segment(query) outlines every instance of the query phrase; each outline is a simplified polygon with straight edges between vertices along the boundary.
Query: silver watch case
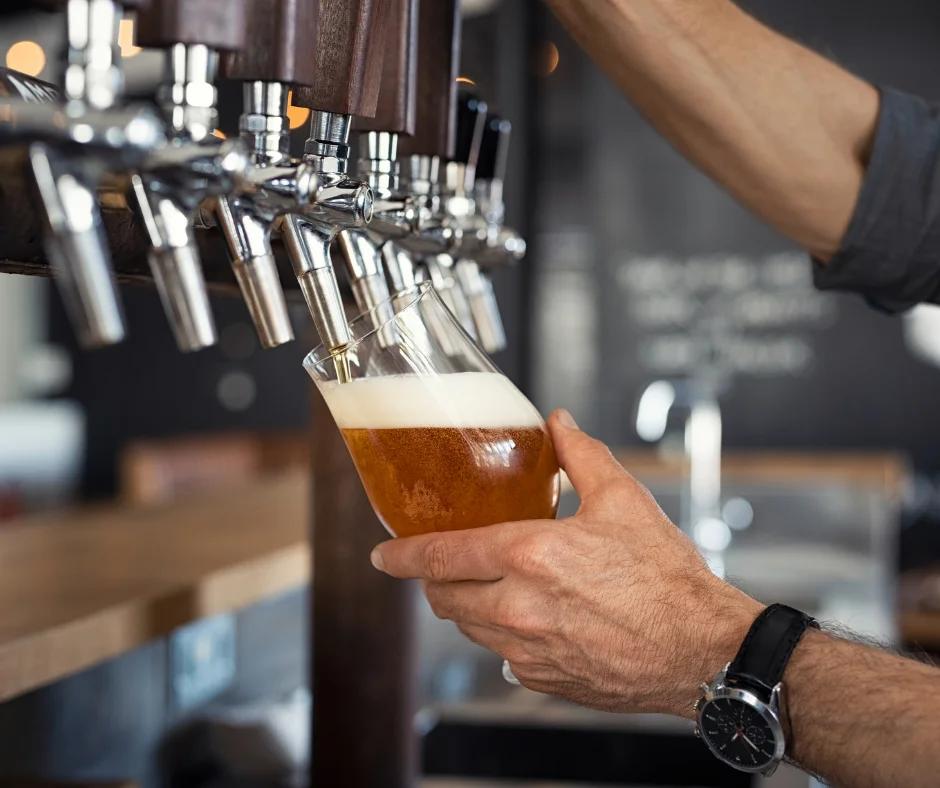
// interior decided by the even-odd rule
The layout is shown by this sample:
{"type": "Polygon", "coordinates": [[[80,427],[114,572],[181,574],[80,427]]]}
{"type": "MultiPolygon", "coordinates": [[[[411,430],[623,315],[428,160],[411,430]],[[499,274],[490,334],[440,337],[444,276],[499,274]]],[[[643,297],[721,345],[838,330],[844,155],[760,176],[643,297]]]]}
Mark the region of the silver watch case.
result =
{"type": "Polygon", "coordinates": [[[716,676],[710,684],[702,683],[701,688],[703,694],[695,703],[696,720],[695,735],[700,738],[718,759],[737,770],[752,773],[758,773],[768,777],[774,773],[785,755],[786,741],[782,719],[783,683],[778,683],[772,690],[769,703],[765,702],[749,690],[727,686],[725,682],[730,662],[716,676]],[[729,760],[711,744],[707,736],[702,734],[702,716],[705,708],[709,702],[723,698],[736,700],[744,703],[754,709],[771,728],[774,738],[774,750],[773,759],[769,766],[749,768],[729,760]]]}

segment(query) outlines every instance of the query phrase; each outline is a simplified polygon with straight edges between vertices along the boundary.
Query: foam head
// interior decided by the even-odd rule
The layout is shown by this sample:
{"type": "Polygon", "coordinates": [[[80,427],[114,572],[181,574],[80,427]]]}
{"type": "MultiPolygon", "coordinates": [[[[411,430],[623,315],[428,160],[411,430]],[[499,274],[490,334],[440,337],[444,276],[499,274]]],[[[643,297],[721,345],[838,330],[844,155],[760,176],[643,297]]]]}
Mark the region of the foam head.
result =
{"type": "Polygon", "coordinates": [[[317,384],[340,429],[394,429],[424,427],[466,428],[541,427],[544,422],[534,406],[507,377],[497,372],[463,372],[437,375],[398,375],[358,379],[345,384],[332,381],[317,384]]]}

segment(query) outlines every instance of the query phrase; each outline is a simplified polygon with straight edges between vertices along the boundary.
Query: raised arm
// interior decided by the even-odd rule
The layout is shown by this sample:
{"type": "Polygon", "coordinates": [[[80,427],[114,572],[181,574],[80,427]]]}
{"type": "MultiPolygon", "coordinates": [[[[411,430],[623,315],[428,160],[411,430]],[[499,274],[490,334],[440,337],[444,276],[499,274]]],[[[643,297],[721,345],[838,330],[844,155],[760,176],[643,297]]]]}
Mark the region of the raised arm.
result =
{"type": "Polygon", "coordinates": [[[878,90],[820,56],[765,27],[728,0],[546,0],[559,19],[594,60],[675,147],[759,216],[822,260],[832,258],[846,232],[857,201],[873,139],[879,108],[878,90]]]}

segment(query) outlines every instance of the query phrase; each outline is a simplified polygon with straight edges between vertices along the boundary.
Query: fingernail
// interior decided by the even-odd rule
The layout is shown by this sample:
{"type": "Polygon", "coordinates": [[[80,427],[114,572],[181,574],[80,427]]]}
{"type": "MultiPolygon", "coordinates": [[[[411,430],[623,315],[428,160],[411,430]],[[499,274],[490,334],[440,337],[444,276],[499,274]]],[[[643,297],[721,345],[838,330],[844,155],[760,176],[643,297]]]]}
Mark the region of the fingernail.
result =
{"type": "Polygon", "coordinates": [[[572,429],[578,429],[578,425],[568,410],[564,409],[559,409],[558,416],[558,421],[565,427],[572,429]]]}
{"type": "Polygon", "coordinates": [[[384,571],[385,567],[384,561],[378,548],[376,548],[371,552],[370,559],[372,564],[376,569],[380,571],[384,571]]]}

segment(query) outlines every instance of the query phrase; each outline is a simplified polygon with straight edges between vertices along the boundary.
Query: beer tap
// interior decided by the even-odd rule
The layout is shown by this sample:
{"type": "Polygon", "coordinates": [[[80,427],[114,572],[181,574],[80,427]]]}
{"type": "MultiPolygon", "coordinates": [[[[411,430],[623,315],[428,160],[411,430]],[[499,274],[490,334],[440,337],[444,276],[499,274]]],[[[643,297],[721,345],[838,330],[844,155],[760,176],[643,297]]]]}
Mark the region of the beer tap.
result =
{"type": "Polygon", "coordinates": [[[525,252],[525,242],[515,231],[503,226],[504,209],[502,195],[511,123],[490,112],[484,119],[472,113],[473,98],[469,98],[462,104],[459,123],[473,122],[479,130],[479,141],[468,159],[462,194],[454,192],[448,203],[449,211],[463,230],[455,273],[460,285],[467,297],[481,344],[490,353],[506,348],[506,336],[494,291],[487,268],[520,260],[525,252]]]}
{"type": "Polygon", "coordinates": [[[474,186],[474,195],[479,214],[484,220],[486,229],[485,244],[474,252],[475,259],[485,268],[517,262],[524,258],[527,246],[525,241],[517,231],[504,225],[505,207],[503,199],[505,178],[508,164],[508,153],[512,127],[510,121],[492,113],[487,116],[482,139],[474,186]]]}
{"type": "Polygon", "coordinates": [[[242,188],[233,194],[220,196],[215,205],[215,219],[225,237],[236,276],[262,345],[270,348],[292,340],[293,334],[271,244],[271,233],[290,212],[299,212],[318,198],[320,182],[311,165],[292,159],[289,152],[290,124],[287,116],[290,86],[313,85],[315,74],[314,48],[309,43],[317,31],[316,6],[299,0],[248,0],[247,23],[252,32],[252,47],[226,57],[222,65],[226,76],[243,82],[243,111],[239,123],[241,137],[249,149],[250,163],[242,188]]]}
{"type": "Polygon", "coordinates": [[[157,147],[132,176],[132,187],[137,209],[150,240],[149,264],[179,348],[184,351],[195,351],[216,343],[216,333],[193,228],[193,219],[201,203],[208,197],[232,191],[247,167],[247,155],[241,141],[221,141],[211,136],[217,121],[215,77],[220,51],[240,50],[245,44],[245,0],[161,0],[139,13],[137,35],[139,45],[166,49],[166,77],[157,96],[170,133],[167,144],[157,147]]]}
{"type": "Polygon", "coordinates": [[[454,159],[455,147],[456,77],[460,30],[460,17],[456,0],[420,3],[418,30],[418,58],[417,105],[415,135],[401,141],[404,186],[416,201],[419,212],[419,231],[398,243],[406,253],[396,249],[383,257],[393,293],[405,293],[419,281],[430,280],[445,303],[472,337],[476,333],[469,305],[457,283],[451,251],[460,243],[462,230],[447,214],[444,199],[443,181],[448,163],[454,159]]]}
{"type": "Polygon", "coordinates": [[[359,133],[359,177],[371,187],[374,197],[373,218],[367,228],[346,230],[339,234],[339,244],[345,258],[353,294],[360,311],[382,310],[372,318],[377,325],[385,322],[393,313],[382,257],[405,254],[395,243],[419,232],[418,213],[414,198],[401,190],[397,157],[399,135],[414,134],[418,6],[418,0],[389,0],[391,16],[383,44],[384,58],[377,109],[374,118],[358,118],[356,126],[359,133]]]}
{"type": "Polygon", "coordinates": [[[279,230],[322,342],[336,354],[338,374],[342,380],[342,358],[351,336],[330,252],[331,243],[344,230],[362,228],[372,220],[374,198],[368,183],[349,177],[349,137],[352,115],[373,117],[377,107],[383,50],[378,43],[379,32],[387,25],[390,6],[385,0],[319,0],[316,57],[316,79],[313,85],[299,87],[295,93],[295,103],[312,109],[310,135],[306,142],[303,159],[311,168],[318,180],[316,195],[310,207],[302,212],[290,213],[281,220],[279,230]]]}
{"type": "Polygon", "coordinates": [[[123,74],[119,59],[118,30],[124,8],[140,8],[142,0],[58,0],[42,4],[66,11],[66,60],[62,77],[64,103],[54,100],[51,91],[36,92],[33,100],[18,97],[4,102],[0,132],[5,142],[28,142],[29,167],[37,187],[45,228],[43,243],[64,303],[81,345],[89,348],[116,343],[124,339],[125,327],[96,193],[103,176],[133,165],[163,140],[163,128],[157,115],[147,107],[117,107],[123,91],[123,74]]]}

